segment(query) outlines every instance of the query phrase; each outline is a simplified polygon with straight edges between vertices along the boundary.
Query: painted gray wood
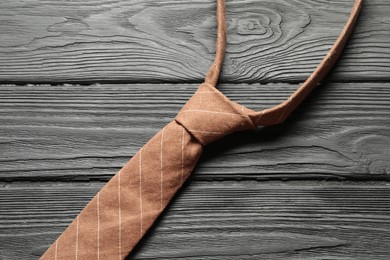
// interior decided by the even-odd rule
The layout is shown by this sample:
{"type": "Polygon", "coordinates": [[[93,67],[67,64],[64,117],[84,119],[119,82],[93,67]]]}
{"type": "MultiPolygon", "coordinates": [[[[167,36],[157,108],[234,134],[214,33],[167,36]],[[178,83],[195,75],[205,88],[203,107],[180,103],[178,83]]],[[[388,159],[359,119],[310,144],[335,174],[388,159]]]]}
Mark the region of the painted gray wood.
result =
{"type": "MultiPolygon", "coordinates": [[[[153,135],[173,118],[187,99],[195,92],[197,85],[191,84],[143,85],[96,85],[87,86],[69,85],[54,86],[46,85],[14,86],[1,86],[0,92],[0,177],[2,181],[31,180],[106,180],[120,169],[153,135]]],[[[207,146],[193,177],[201,180],[220,179],[349,179],[388,180],[390,171],[390,83],[329,83],[319,87],[285,124],[236,134],[207,146]]],[[[230,98],[256,110],[273,106],[288,97],[298,86],[293,84],[272,84],[264,85],[254,84],[250,85],[221,85],[220,89],[230,98]]]]}
{"type": "MultiPolygon", "coordinates": [[[[390,187],[387,183],[293,182],[282,183],[272,182],[195,182],[189,183],[177,197],[157,224],[132,255],[130,259],[282,259],[389,259],[390,253],[388,246],[390,242],[390,187]]],[[[0,255],[2,260],[17,259],[37,259],[65,228],[93,195],[97,192],[103,183],[47,183],[34,185],[26,184],[12,184],[0,186],[0,255]]]]}
{"type": "MultiPolygon", "coordinates": [[[[216,26],[215,16],[216,0],[199,0],[195,1],[135,0],[122,1],[116,0],[60,1],[56,0],[40,1],[36,0],[26,1],[2,0],[0,6],[0,82],[129,82],[201,82],[213,58],[216,26]]],[[[280,0],[227,1],[228,45],[222,77],[223,82],[302,82],[314,69],[334,42],[348,17],[353,0],[298,0],[292,1],[280,0]]],[[[390,29],[389,22],[390,4],[388,0],[365,1],[361,17],[341,61],[338,64],[330,77],[331,81],[380,81],[389,80],[390,70],[390,29]]]]}
{"type": "MultiPolygon", "coordinates": [[[[23,86],[0,85],[0,260],[19,259],[37,259],[104,184],[114,174],[162,127],[172,119],[201,82],[214,56],[215,24],[215,1],[153,0],[20,1],[2,0],[0,4],[0,83],[19,83],[23,86]],[[91,82],[112,83],[100,85],[91,82]]],[[[313,259],[390,259],[390,227],[390,188],[388,184],[390,169],[390,81],[389,24],[390,2],[386,0],[365,1],[360,19],[342,58],[324,84],[282,125],[232,135],[207,147],[191,180],[129,259],[313,259]]],[[[221,80],[229,83],[219,87],[230,98],[256,110],[267,108],[281,102],[299,86],[295,83],[305,80],[334,42],[346,20],[353,0],[249,0],[228,0],[228,48],[221,80]],[[276,84],[259,85],[259,83],[280,82],[276,84]]]]}

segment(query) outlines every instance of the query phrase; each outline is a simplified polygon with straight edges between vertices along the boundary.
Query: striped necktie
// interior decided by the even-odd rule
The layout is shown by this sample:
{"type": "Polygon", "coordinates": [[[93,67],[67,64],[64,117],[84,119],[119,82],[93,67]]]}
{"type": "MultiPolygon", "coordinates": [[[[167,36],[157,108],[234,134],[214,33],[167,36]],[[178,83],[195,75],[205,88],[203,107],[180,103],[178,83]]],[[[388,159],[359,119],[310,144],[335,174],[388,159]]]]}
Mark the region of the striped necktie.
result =
{"type": "Polygon", "coordinates": [[[210,68],[205,80],[173,120],[155,135],[96,195],[55,242],[49,248],[40,259],[52,259],[124,259],[133,249],[151,226],[192,172],[204,146],[233,132],[253,129],[257,127],[282,123],[324,77],[340,55],[355,23],[362,5],[362,0],[356,0],[349,19],[336,42],[329,52],[310,77],[284,102],[274,107],[258,112],[249,109],[230,100],[215,88],[223,61],[226,41],[225,0],[218,0],[217,10],[218,32],[215,61],[210,68]]]}

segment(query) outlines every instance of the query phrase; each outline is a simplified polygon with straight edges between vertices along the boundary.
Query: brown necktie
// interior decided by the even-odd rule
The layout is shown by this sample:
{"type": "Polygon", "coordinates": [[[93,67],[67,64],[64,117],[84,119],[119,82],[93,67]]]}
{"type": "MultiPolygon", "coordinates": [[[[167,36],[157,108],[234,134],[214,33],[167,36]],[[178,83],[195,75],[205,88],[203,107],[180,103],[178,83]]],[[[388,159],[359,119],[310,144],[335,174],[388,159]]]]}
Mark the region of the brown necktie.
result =
{"type": "Polygon", "coordinates": [[[57,240],[50,247],[40,259],[123,259],[127,256],[150,227],[191,173],[202,151],[203,146],[233,132],[251,129],[261,126],[277,124],[283,122],[328,72],[339,56],[348,38],[355,23],[362,4],[362,0],[356,0],[349,19],[338,39],[327,55],[306,82],[284,102],[275,107],[258,112],[246,108],[230,100],[215,88],[223,60],[226,42],[225,7],[224,0],[218,0],[217,14],[218,26],[218,36],[215,60],[210,69],[204,82],[181,110],[173,121],[163,128],[109,181],[87,205],[57,240]]]}

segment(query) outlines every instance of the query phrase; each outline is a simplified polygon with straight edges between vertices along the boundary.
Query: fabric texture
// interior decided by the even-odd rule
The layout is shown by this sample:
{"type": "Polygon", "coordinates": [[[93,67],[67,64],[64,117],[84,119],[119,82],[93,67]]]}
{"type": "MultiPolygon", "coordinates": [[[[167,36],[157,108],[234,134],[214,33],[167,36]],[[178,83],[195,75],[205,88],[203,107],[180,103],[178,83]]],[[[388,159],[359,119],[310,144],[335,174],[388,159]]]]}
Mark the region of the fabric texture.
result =
{"type": "Polygon", "coordinates": [[[132,250],[152,225],[174,195],[188,178],[195,166],[205,145],[234,132],[253,129],[260,125],[271,125],[283,122],[326,74],[335,62],[346,42],[356,21],[362,2],[361,0],[356,0],[349,19],[339,38],[328,54],[309,79],[286,101],[275,107],[258,112],[252,110],[230,100],[215,88],[221,70],[226,44],[226,38],[225,5],[224,0],[218,0],[217,10],[218,28],[218,34],[215,60],[208,73],[204,82],[184,106],[173,121],[168,124],[153,137],[96,195],[73,221],[60,237],[50,247],[40,259],[124,259],[132,250]]]}

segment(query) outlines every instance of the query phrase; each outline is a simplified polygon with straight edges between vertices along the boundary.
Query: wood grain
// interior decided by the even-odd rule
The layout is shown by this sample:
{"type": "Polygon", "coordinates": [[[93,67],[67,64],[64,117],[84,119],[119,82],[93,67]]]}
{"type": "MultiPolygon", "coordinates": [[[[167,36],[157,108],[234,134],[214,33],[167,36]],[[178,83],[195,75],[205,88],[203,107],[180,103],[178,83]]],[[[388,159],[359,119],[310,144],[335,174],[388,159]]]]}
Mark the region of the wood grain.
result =
{"type": "MultiPolygon", "coordinates": [[[[214,57],[216,24],[215,19],[215,1],[209,0],[186,1],[182,0],[132,0],[126,1],[112,0],[62,1],[55,0],[31,1],[2,0],[0,4],[0,82],[115,82],[201,82],[214,57]]],[[[255,0],[227,0],[228,45],[222,78],[223,82],[302,82],[315,68],[334,42],[347,19],[353,0],[293,0],[255,0]]],[[[330,78],[333,81],[382,81],[390,79],[390,44],[388,40],[390,33],[390,4],[388,0],[365,1],[361,17],[345,52],[330,78]]]]}
{"type": "MultiPolygon", "coordinates": [[[[170,84],[161,86],[149,85],[96,85],[87,86],[69,85],[54,86],[44,85],[18,86],[1,86],[0,94],[0,179],[4,181],[27,180],[105,180],[117,172],[157,131],[174,118],[181,107],[196,89],[198,85],[170,84]]],[[[390,171],[390,101],[390,83],[354,83],[330,83],[319,87],[288,121],[281,125],[232,135],[206,147],[204,154],[193,176],[197,179],[342,179],[346,178],[388,180],[390,171]]],[[[259,110],[276,104],[286,98],[298,86],[291,84],[272,84],[264,85],[255,84],[251,85],[223,85],[219,88],[232,99],[251,108],[259,110]]]]}
{"type": "MultiPolygon", "coordinates": [[[[390,186],[386,183],[363,183],[289,182],[285,183],[265,182],[190,182],[177,197],[162,218],[152,230],[153,236],[147,236],[130,259],[288,259],[388,259],[390,255],[389,245],[390,241],[390,186]]],[[[54,184],[49,183],[33,185],[16,183],[0,187],[0,254],[2,260],[15,259],[36,259],[64,229],[88,201],[104,183],[68,183],[54,184]]]]}

